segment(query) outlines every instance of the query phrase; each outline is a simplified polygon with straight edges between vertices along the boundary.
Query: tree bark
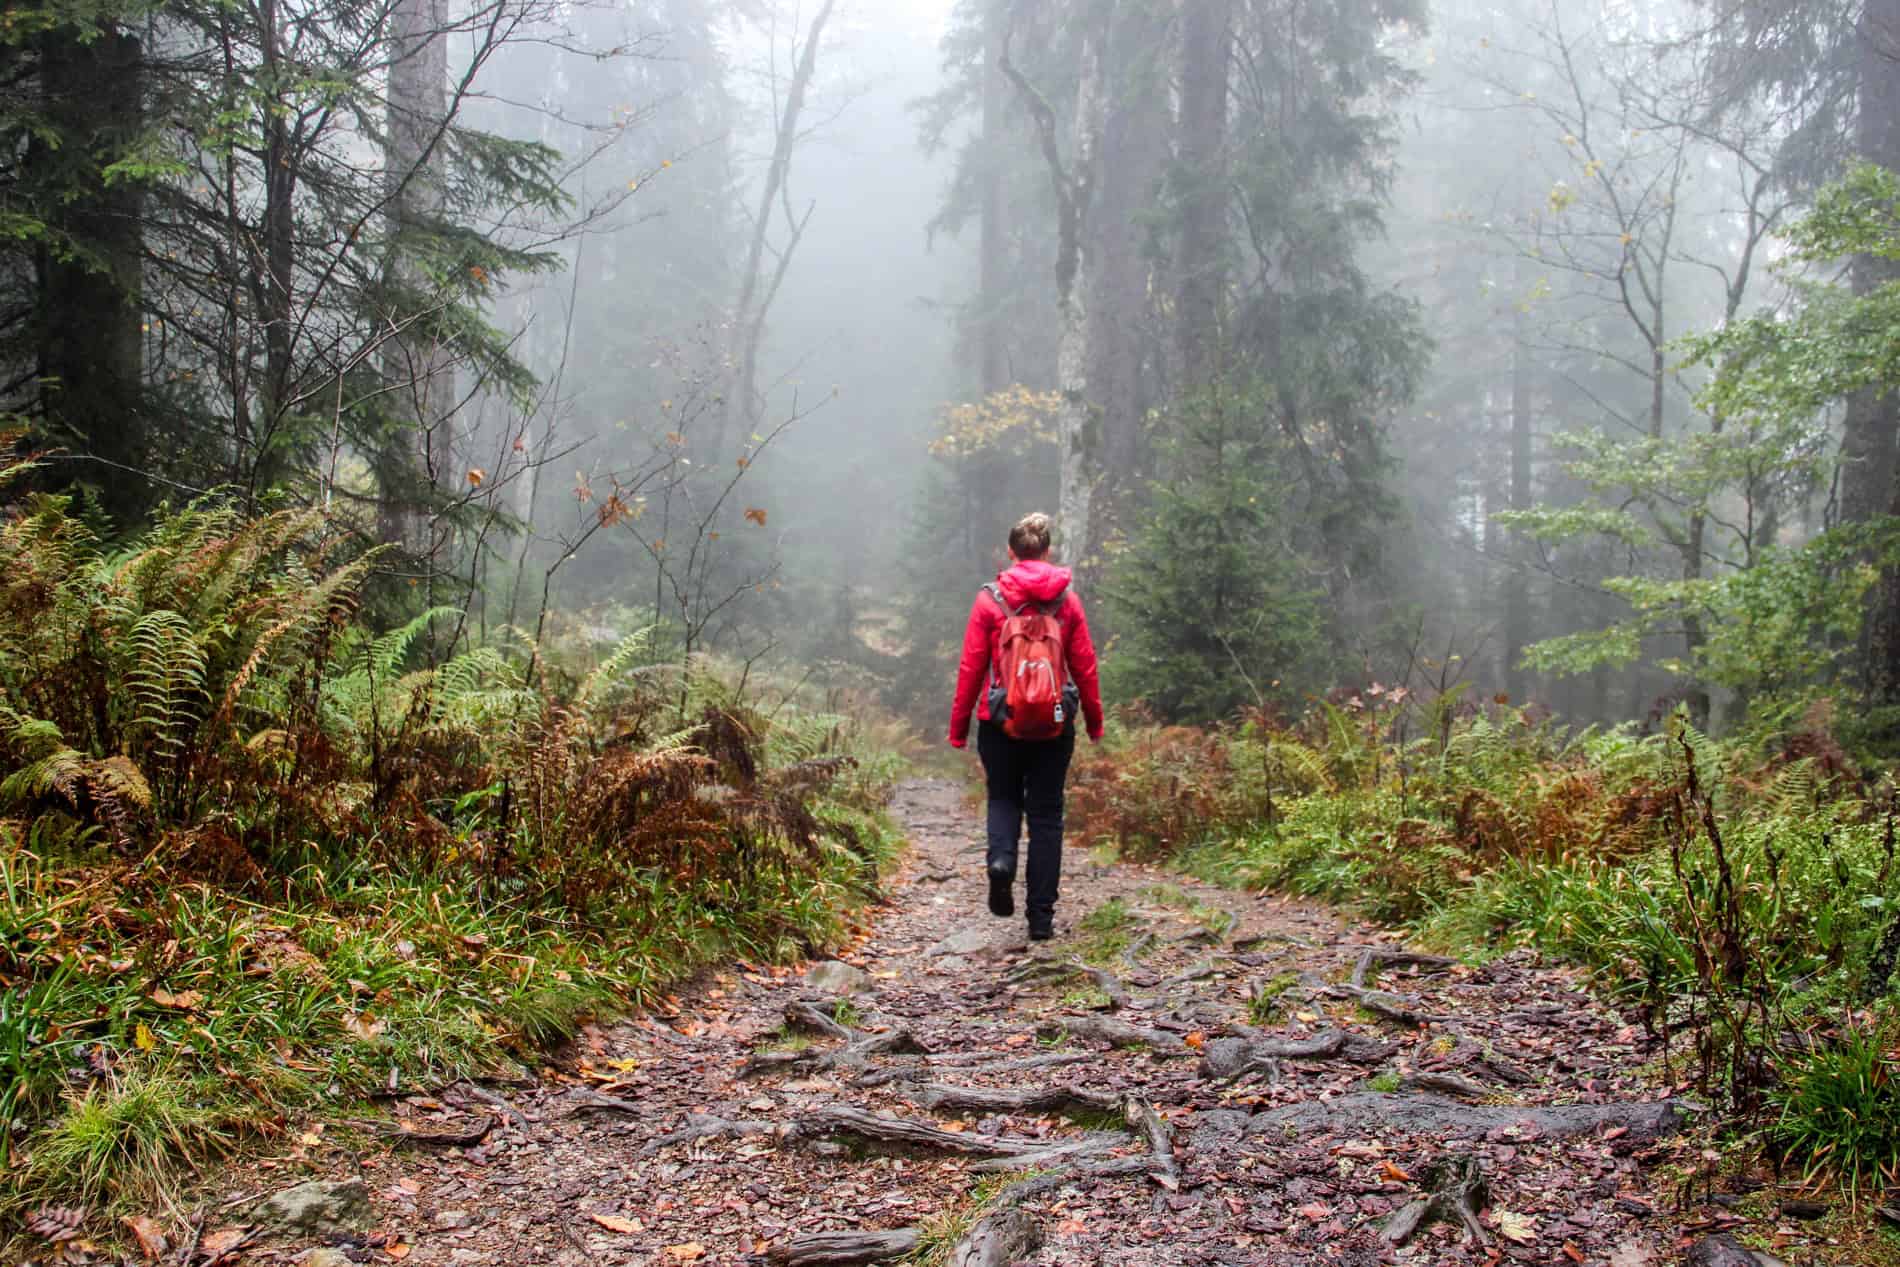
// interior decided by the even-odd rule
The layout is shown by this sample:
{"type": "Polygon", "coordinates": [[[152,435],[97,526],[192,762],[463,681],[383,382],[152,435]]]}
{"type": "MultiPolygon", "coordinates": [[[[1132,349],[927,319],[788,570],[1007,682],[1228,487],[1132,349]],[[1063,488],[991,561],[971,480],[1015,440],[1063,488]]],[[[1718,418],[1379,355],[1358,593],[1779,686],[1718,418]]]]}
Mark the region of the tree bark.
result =
{"type": "Polygon", "coordinates": [[[1202,387],[1220,370],[1221,300],[1225,288],[1224,257],[1227,202],[1224,154],[1233,38],[1233,0],[1186,0],[1181,18],[1179,135],[1175,181],[1180,211],[1180,228],[1175,260],[1176,337],[1182,391],[1190,392],[1202,387]]]}
{"type": "MultiPolygon", "coordinates": [[[[1862,523],[1900,511],[1900,464],[1896,464],[1896,432],[1900,425],[1900,403],[1893,394],[1871,391],[1854,394],[1847,403],[1842,444],[1841,513],[1844,523],[1862,523]]],[[[1891,169],[1900,169],[1900,0],[1866,0],[1860,30],[1858,103],[1856,133],[1858,156],[1891,169]]],[[[1883,566],[1873,592],[1864,637],[1864,682],[1872,703],[1887,706],[1900,704],[1900,570],[1883,566]]],[[[1863,257],[1851,269],[1854,292],[1862,295],[1900,276],[1895,263],[1863,257]]]]}
{"type": "Polygon", "coordinates": [[[982,178],[980,214],[978,329],[979,387],[985,397],[1011,385],[1004,298],[1008,287],[1008,238],[1005,226],[1005,155],[1007,146],[1003,118],[1007,82],[1000,66],[1006,55],[1007,0],[990,0],[984,14],[985,41],[981,116],[982,178]]]}
{"type": "Polygon", "coordinates": [[[144,362],[140,294],[143,198],[137,180],[120,180],[108,185],[101,169],[119,143],[139,131],[142,115],[143,53],[137,38],[110,27],[86,43],[63,31],[50,35],[41,43],[40,82],[48,122],[61,138],[60,149],[34,144],[27,159],[30,167],[46,166],[49,181],[61,182],[51,198],[50,228],[65,241],[39,250],[36,272],[38,304],[37,354],[42,407],[53,432],[97,460],[82,477],[98,486],[101,504],[120,526],[134,524],[150,503],[153,490],[141,476],[148,468],[149,441],[139,401],[144,362]],[[77,178],[62,173],[70,168],[80,169],[77,178]]]}
{"type": "Polygon", "coordinates": [[[1063,402],[1058,421],[1059,467],[1058,522],[1069,561],[1079,578],[1092,572],[1094,560],[1086,553],[1095,540],[1094,497],[1101,470],[1102,433],[1089,400],[1089,353],[1093,335],[1085,274],[1088,261],[1080,238],[1092,198],[1098,153],[1103,103],[1103,64],[1098,41],[1085,37],[1075,113],[1074,177],[1076,196],[1063,237],[1057,271],[1060,330],[1057,361],[1058,390],[1063,402]]]}
{"type": "Polygon", "coordinates": [[[1070,542],[1080,559],[1105,559],[1108,544],[1138,500],[1144,464],[1144,420],[1155,395],[1149,356],[1151,297],[1155,292],[1145,223],[1166,166],[1169,66],[1164,57],[1168,24],[1147,4],[1118,5],[1103,58],[1103,115],[1097,196],[1087,218],[1089,270],[1087,396],[1099,419],[1099,468],[1088,538],[1070,542]]]}
{"type": "MultiPolygon", "coordinates": [[[[444,196],[439,148],[447,119],[447,0],[400,0],[390,13],[392,60],[389,72],[386,171],[393,248],[392,274],[403,288],[415,293],[423,284],[422,273],[409,259],[406,238],[424,229],[442,213],[444,196]]],[[[447,473],[446,417],[454,396],[453,374],[426,313],[398,313],[407,324],[403,336],[391,340],[383,369],[396,389],[390,399],[398,420],[388,434],[381,459],[382,508],[379,516],[381,537],[414,559],[433,560],[439,544],[430,526],[429,493],[447,473]]]]}
{"type": "MultiPolygon", "coordinates": [[[[1504,667],[1505,690],[1514,703],[1524,703],[1528,692],[1528,677],[1521,663],[1525,649],[1532,640],[1529,588],[1529,572],[1532,560],[1529,538],[1523,529],[1514,527],[1509,531],[1509,565],[1505,580],[1504,667]]],[[[1515,512],[1528,511],[1532,505],[1532,412],[1530,352],[1526,344],[1525,318],[1520,306],[1513,323],[1509,507],[1515,512]]]]}
{"type": "Polygon", "coordinates": [[[1092,569],[1084,550],[1092,539],[1094,493],[1101,467],[1101,434],[1087,397],[1091,333],[1085,273],[1084,229],[1095,186],[1104,103],[1101,38],[1094,30],[1083,35],[1071,156],[1066,165],[1060,155],[1055,114],[1047,101],[1010,61],[1007,45],[998,66],[1015,87],[1032,115],[1057,202],[1058,244],[1055,273],[1058,316],[1057,389],[1062,401],[1057,421],[1059,460],[1058,524],[1066,557],[1080,578],[1092,569]]]}

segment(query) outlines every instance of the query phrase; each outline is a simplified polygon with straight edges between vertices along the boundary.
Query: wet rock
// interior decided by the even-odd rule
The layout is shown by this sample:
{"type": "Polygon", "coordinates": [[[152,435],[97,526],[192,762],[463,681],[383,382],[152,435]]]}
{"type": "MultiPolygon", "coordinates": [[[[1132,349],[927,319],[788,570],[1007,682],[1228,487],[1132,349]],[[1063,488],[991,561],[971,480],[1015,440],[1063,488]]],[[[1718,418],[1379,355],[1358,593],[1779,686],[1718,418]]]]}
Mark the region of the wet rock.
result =
{"type": "Polygon", "coordinates": [[[987,949],[990,943],[990,932],[982,926],[974,925],[958,930],[929,948],[926,954],[931,957],[974,955],[987,949]]]}
{"type": "Polygon", "coordinates": [[[267,1200],[257,1211],[261,1220],[274,1228],[319,1237],[334,1237],[365,1228],[371,1218],[369,1188],[360,1180],[330,1181],[310,1181],[279,1192],[267,1200]]]}
{"type": "Polygon", "coordinates": [[[340,1250],[326,1247],[314,1249],[296,1261],[300,1267],[356,1267],[352,1260],[340,1250]]]}
{"type": "Polygon", "coordinates": [[[1785,1267],[1782,1260],[1764,1252],[1750,1250],[1728,1234],[1718,1234],[1703,1238],[1690,1249],[1685,1259],[1687,1267],[1785,1267]]]}
{"type": "Polygon", "coordinates": [[[478,1221],[472,1212],[465,1210],[445,1210],[436,1214],[432,1221],[435,1228],[442,1230],[462,1230],[473,1226],[478,1221]]]}
{"type": "Polygon", "coordinates": [[[814,989],[827,994],[847,995],[855,993],[866,986],[870,980],[867,973],[851,965],[835,960],[825,960],[814,964],[805,975],[806,983],[814,989]]]}

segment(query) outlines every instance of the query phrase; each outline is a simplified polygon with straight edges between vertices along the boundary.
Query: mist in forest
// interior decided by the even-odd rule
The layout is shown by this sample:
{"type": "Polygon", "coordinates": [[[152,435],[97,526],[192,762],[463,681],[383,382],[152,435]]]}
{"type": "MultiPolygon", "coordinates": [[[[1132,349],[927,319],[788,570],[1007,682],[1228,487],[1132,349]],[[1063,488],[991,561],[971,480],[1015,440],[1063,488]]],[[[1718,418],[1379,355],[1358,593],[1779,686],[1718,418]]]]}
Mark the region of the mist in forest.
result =
{"type": "Polygon", "coordinates": [[[1717,728],[1847,682],[1884,704],[1900,687],[1900,591],[1886,541],[1897,429],[1876,349],[1817,369],[1801,331],[1838,321],[1889,278],[1878,167],[1900,162],[1896,1],[1354,0],[1320,7],[1265,0],[627,0],[623,4],[383,0],[362,6],[104,13],[86,39],[13,42],[9,119],[8,410],[49,459],[43,484],[81,492],[107,534],[195,497],[320,507],[388,555],[387,613],[443,604],[469,613],[468,637],[612,637],[646,626],[666,655],[709,653],[872,690],[923,726],[941,710],[963,617],[1020,513],[1046,508],[1104,640],[1108,692],[1170,720],[1293,714],[1341,687],[1526,704],[1581,721],[1649,721],[1678,706],[1717,728]]]}

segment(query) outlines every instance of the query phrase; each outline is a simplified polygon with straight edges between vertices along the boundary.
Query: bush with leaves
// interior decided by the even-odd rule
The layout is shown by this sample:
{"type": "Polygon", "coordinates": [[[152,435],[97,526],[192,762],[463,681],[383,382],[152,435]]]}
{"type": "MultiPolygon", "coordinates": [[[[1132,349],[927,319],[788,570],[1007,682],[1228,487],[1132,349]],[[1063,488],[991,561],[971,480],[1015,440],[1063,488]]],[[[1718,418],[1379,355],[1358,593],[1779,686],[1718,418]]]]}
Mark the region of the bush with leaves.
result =
{"type": "Polygon", "coordinates": [[[683,666],[636,631],[603,655],[549,657],[512,630],[470,647],[456,611],[424,611],[392,631],[366,627],[359,596],[377,561],[312,512],[248,516],[213,502],[169,512],[125,548],[107,549],[60,498],[30,494],[0,520],[0,980],[0,1149],[16,1161],[0,1184],[0,1210],[51,1194],[126,1201],[174,1165],[206,1158],[327,1085],[369,1089],[396,1075],[428,1083],[503,1064],[574,1032],[584,1017],[648,998],[685,972],[730,957],[785,961],[841,939],[848,913],[874,897],[891,845],[878,811],[892,768],[883,732],[867,743],[847,706],[819,711],[811,692],[783,691],[769,714],[704,659],[683,666]]]}
{"type": "Polygon", "coordinates": [[[1864,1187],[1893,1163],[1891,1038],[1840,1027],[1841,1016],[1889,1014],[1900,997],[1900,811],[1887,784],[1867,779],[1831,733],[1829,709],[1812,704],[1771,727],[1718,743],[1675,718],[1667,735],[1632,728],[1570,730],[1528,710],[1379,688],[1316,701],[1295,724],[1254,717],[1207,730],[1156,726],[1127,715],[1113,742],[1077,763],[1076,832],[1091,844],[1164,859],[1204,879],[1236,887],[1271,888],[1339,903],[1380,920],[1411,926],[1425,941],[1478,956],[1527,945],[1589,966],[1668,1040],[1670,1071],[1697,1077],[1712,1094],[1768,1130],[1766,1138],[1795,1165],[1864,1187]]]}

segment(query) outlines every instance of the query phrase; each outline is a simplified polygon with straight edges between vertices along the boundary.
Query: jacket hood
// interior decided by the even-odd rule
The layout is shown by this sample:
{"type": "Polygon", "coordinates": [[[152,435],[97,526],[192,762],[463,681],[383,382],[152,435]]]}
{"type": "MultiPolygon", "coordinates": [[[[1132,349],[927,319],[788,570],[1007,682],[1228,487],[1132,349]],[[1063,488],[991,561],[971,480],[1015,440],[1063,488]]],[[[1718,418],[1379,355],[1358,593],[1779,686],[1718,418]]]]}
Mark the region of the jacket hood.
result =
{"type": "Polygon", "coordinates": [[[1043,560],[1019,561],[998,575],[998,585],[1005,600],[1011,607],[1018,607],[1026,602],[1047,603],[1058,597],[1072,582],[1072,569],[1053,565],[1043,560]]]}

